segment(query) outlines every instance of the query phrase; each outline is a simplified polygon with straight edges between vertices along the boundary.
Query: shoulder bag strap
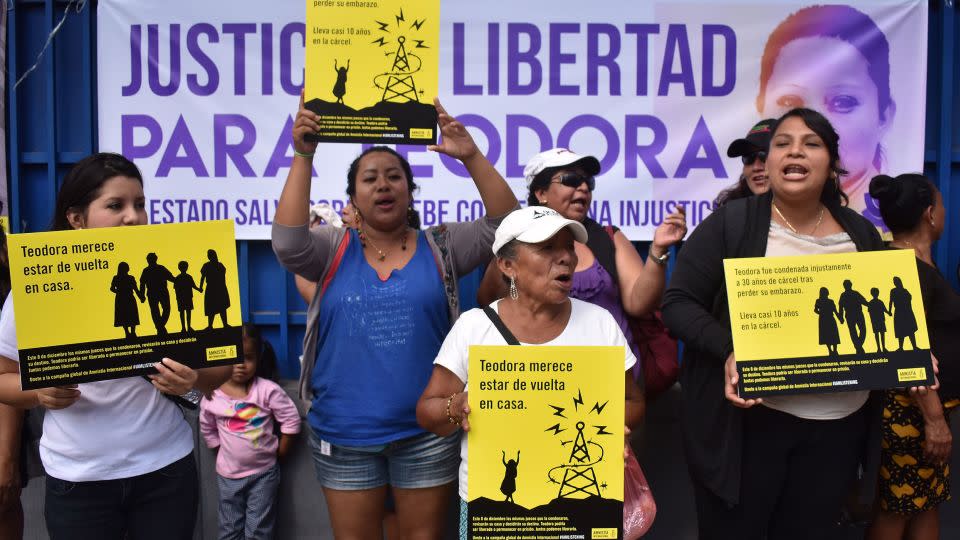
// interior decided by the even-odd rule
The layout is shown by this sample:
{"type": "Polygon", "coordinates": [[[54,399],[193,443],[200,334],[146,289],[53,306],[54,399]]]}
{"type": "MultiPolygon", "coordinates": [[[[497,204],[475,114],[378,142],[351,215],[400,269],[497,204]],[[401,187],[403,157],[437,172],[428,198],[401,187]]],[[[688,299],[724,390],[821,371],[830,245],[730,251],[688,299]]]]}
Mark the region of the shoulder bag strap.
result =
{"type": "Polygon", "coordinates": [[[483,310],[488,317],[509,345],[520,345],[519,341],[510,331],[506,326],[498,314],[489,306],[483,306],[483,310]]]}

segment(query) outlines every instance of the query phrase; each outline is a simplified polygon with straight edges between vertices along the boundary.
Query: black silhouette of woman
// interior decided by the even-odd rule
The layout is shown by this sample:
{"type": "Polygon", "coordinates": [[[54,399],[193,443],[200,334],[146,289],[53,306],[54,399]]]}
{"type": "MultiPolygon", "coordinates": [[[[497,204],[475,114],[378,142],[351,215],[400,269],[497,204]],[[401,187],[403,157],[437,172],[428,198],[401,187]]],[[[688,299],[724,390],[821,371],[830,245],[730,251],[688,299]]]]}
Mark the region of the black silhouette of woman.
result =
{"type": "Polygon", "coordinates": [[[135,278],[129,274],[129,265],[125,262],[120,262],[117,267],[117,273],[112,279],[110,290],[115,294],[114,327],[123,327],[125,338],[136,337],[135,327],[140,324],[137,298],[143,303],[144,298],[137,285],[135,278]]]}
{"type": "Polygon", "coordinates": [[[829,356],[838,356],[837,348],[840,341],[837,323],[835,317],[839,318],[840,316],[833,300],[829,298],[829,290],[825,287],[821,287],[819,298],[815,301],[814,312],[819,315],[819,343],[827,346],[829,356]]]}
{"type": "Polygon", "coordinates": [[[337,74],[337,79],[333,88],[332,92],[337,99],[337,103],[344,104],[343,97],[346,93],[346,82],[350,64],[349,58],[346,67],[338,67],[336,59],[334,61],[334,67],[337,74]]]}
{"type": "Polygon", "coordinates": [[[918,328],[915,315],[912,309],[912,297],[909,291],[904,287],[900,278],[895,276],[893,278],[894,288],[890,291],[889,309],[893,314],[894,335],[898,339],[899,343],[898,351],[903,351],[904,338],[908,338],[914,350],[917,349],[915,338],[915,334],[918,328]]]}
{"type": "Polygon", "coordinates": [[[208,249],[208,260],[201,268],[200,290],[204,292],[204,310],[208,320],[207,329],[212,329],[214,317],[219,314],[224,328],[228,327],[226,312],[230,305],[230,300],[225,280],[226,268],[218,259],[217,253],[212,249],[208,249]]]}
{"type": "Polygon", "coordinates": [[[516,490],[516,485],[517,469],[519,465],[520,457],[520,452],[518,449],[516,460],[506,460],[505,451],[502,451],[502,461],[505,468],[504,476],[499,490],[505,495],[505,501],[514,502],[513,498],[513,494],[516,490]]]}

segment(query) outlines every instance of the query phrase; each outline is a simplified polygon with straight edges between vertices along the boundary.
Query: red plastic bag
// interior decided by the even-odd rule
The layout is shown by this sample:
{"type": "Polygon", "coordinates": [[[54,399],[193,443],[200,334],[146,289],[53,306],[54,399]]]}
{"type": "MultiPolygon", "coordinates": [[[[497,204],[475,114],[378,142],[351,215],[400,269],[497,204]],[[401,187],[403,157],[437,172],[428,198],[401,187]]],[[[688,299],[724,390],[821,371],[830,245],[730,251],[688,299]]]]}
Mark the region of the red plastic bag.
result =
{"type": "Polygon", "coordinates": [[[651,527],[656,515],[656,504],[651,491],[634,453],[628,444],[624,464],[625,468],[624,487],[623,523],[623,540],[635,540],[643,536],[651,527]]]}

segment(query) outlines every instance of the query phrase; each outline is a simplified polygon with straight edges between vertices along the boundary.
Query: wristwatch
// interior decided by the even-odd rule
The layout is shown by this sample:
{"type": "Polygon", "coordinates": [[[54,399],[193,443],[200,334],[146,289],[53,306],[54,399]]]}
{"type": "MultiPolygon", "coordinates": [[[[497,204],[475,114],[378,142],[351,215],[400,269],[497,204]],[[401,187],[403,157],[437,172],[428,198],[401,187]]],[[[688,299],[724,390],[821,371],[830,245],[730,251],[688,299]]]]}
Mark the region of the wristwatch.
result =
{"type": "Polygon", "coordinates": [[[670,257],[670,253],[669,248],[665,250],[663,254],[659,256],[654,255],[653,250],[653,245],[651,242],[648,258],[648,260],[651,260],[661,266],[666,266],[667,263],[670,257]]]}

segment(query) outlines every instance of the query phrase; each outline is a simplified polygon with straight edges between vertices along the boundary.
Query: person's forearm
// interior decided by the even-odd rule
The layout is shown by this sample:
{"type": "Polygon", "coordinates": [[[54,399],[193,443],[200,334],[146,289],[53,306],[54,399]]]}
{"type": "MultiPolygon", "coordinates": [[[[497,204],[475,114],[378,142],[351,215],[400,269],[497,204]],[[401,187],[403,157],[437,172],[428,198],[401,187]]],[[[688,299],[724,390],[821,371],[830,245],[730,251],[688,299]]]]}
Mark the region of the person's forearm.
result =
{"type": "Polygon", "coordinates": [[[518,203],[515,195],[501,175],[479,150],[474,155],[463,161],[465,166],[475,183],[486,210],[487,215],[495,217],[503,216],[515,208],[518,203]]]}
{"type": "Polygon", "coordinates": [[[632,398],[625,401],[625,424],[632,429],[640,425],[643,419],[645,412],[645,399],[634,399],[632,398]]]}
{"type": "Polygon", "coordinates": [[[232,365],[197,369],[197,379],[195,388],[204,394],[208,395],[221,386],[230,376],[232,372],[232,365]]]}
{"type": "Polygon", "coordinates": [[[309,219],[309,202],[312,168],[312,163],[310,159],[295,155],[279,200],[274,221],[278,224],[288,226],[298,226],[306,224],[309,219]]]}
{"type": "Polygon", "coordinates": [[[945,422],[945,418],[942,405],[937,392],[931,390],[922,395],[918,394],[912,396],[915,402],[921,410],[925,423],[930,423],[945,422]]]}
{"type": "Polygon", "coordinates": [[[24,415],[24,411],[5,405],[0,405],[0,461],[18,462],[20,457],[20,437],[24,415]]]}
{"type": "Polygon", "coordinates": [[[643,270],[635,281],[631,290],[631,296],[629,304],[625,303],[625,307],[629,315],[636,317],[642,317],[650,315],[659,307],[666,284],[666,267],[648,259],[644,264],[643,270]]]}
{"type": "Polygon", "coordinates": [[[39,405],[39,401],[36,392],[31,390],[24,391],[20,389],[20,384],[19,373],[4,373],[0,375],[0,404],[4,404],[19,409],[29,409],[39,405]]]}
{"type": "Polygon", "coordinates": [[[278,449],[278,458],[282,460],[288,455],[292,448],[295,436],[295,434],[287,434],[281,433],[279,438],[278,449]]]}
{"type": "Polygon", "coordinates": [[[455,432],[459,427],[459,425],[451,422],[447,415],[447,407],[448,397],[431,397],[429,398],[422,398],[418,404],[416,411],[417,419],[421,427],[439,436],[447,436],[455,432]]]}

